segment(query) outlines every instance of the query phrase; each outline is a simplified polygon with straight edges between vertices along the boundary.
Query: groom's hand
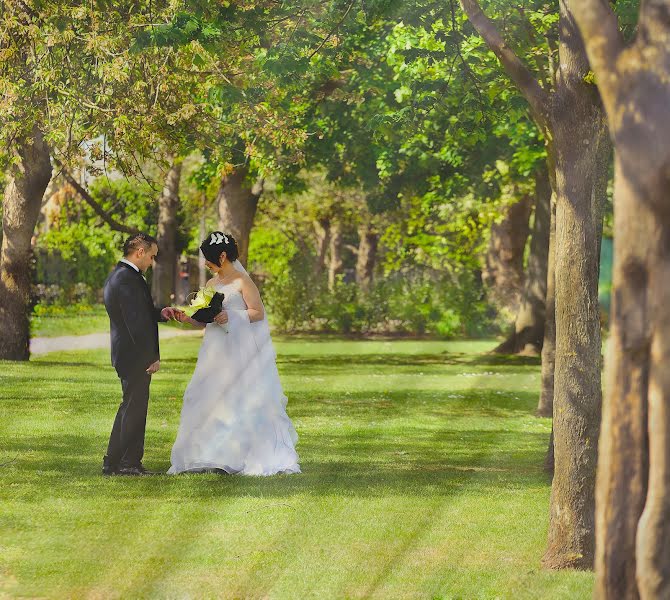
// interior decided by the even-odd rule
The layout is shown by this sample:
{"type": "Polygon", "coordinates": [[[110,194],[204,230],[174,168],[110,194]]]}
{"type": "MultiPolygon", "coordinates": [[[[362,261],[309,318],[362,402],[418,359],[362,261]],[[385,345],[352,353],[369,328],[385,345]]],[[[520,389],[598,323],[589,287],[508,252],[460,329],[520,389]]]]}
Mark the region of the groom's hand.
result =
{"type": "Polygon", "coordinates": [[[177,316],[178,314],[182,314],[181,310],[171,307],[164,307],[161,312],[161,316],[165,319],[172,319],[179,320],[177,316]]]}
{"type": "Polygon", "coordinates": [[[174,315],[175,320],[182,323],[187,322],[189,322],[189,317],[184,312],[180,311],[175,311],[175,317],[174,315]]]}
{"type": "Polygon", "coordinates": [[[160,360],[158,360],[153,363],[146,369],[146,373],[150,375],[155,373],[159,370],[160,366],[160,360]]]}

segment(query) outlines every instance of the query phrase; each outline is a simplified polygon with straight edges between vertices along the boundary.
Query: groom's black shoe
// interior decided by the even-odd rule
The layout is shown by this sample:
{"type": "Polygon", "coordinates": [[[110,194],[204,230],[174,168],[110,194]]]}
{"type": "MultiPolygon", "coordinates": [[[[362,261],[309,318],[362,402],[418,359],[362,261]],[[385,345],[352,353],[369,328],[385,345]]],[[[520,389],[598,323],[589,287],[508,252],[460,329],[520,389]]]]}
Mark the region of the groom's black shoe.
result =
{"type": "Polygon", "coordinates": [[[102,474],[106,476],[116,475],[119,471],[119,464],[111,464],[106,455],[103,459],[102,474]]]}
{"type": "Polygon", "coordinates": [[[131,476],[143,476],[156,475],[159,473],[146,470],[141,463],[139,465],[129,466],[121,466],[118,471],[118,475],[131,476]]]}

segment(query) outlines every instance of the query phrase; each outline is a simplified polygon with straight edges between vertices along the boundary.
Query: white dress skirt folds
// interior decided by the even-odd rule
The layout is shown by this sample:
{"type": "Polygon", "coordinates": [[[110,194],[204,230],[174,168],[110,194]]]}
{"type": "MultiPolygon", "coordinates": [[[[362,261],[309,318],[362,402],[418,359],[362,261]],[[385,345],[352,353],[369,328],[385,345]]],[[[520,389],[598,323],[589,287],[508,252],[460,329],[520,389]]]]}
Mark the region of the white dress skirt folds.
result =
{"type": "Polygon", "coordinates": [[[233,474],[265,476],[280,473],[299,473],[298,456],[295,449],[298,437],[294,427],[286,412],[287,399],[283,392],[276,365],[276,357],[266,319],[257,323],[250,323],[245,303],[236,281],[230,284],[215,286],[216,290],[225,293],[223,307],[228,313],[229,321],[224,327],[214,323],[207,324],[193,376],[185,391],[178,434],[171,453],[171,466],[169,474],[217,469],[233,474]]]}

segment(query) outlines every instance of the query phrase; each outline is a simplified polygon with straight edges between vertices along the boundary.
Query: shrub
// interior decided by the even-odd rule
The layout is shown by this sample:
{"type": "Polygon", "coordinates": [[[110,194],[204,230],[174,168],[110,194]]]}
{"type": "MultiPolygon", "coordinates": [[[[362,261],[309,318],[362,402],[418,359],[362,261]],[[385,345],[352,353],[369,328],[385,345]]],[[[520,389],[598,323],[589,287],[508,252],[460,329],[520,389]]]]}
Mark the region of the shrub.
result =
{"type": "Polygon", "coordinates": [[[474,285],[473,278],[466,276],[451,282],[426,274],[409,273],[397,274],[377,282],[366,292],[355,283],[338,280],[333,291],[328,290],[324,277],[315,278],[313,272],[303,272],[299,269],[289,269],[280,276],[267,280],[263,287],[264,300],[274,327],[280,331],[319,331],[346,334],[389,334],[432,335],[444,338],[489,335],[497,331],[494,312],[476,290],[466,290],[462,286],[474,285]]]}

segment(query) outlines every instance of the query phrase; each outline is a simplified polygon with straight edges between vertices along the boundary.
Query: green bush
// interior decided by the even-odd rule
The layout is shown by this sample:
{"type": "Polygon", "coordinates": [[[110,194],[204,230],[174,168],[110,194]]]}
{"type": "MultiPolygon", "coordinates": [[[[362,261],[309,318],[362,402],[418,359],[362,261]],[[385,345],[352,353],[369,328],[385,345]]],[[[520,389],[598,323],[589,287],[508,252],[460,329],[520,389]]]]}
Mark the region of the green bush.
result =
{"type": "Polygon", "coordinates": [[[369,334],[428,335],[442,338],[479,337],[499,332],[495,311],[486,302],[478,273],[469,268],[463,267],[455,273],[434,270],[414,265],[376,279],[370,289],[364,290],[353,280],[353,269],[349,268],[344,276],[338,278],[333,290],[328,290],[327,273],[315,270],[316,257],[307,249],[271,227],[260,226],[255,228],[250,244],[249,254],[254,260],[249,266],[257,281],[273,327],[280,332],[327,332],[343,334],[369,334]]]}
{"type": "Polygon", "coordinates": [[[86,301],[66,303],[62,302],[51,304],[38,303],[34,305],[30,319],[31,335],[38,336],[76,335],[104,331],[108,323],[106,311],[104,305],[98,304],[92,304],[86,301]]]}
{"type": "Polygon", "coordinates": [[[474,285],[474,278],[466,276],[455,282],[449,282],[423,274],[397,274],[377,282],[364,292],[357,283],[339,280],[332,291],[328,291],[324,276],[316,279],[313,272],[290,269],[278,276],[267,280],[263,287],[264,300],[274,327],[280,331],[319,331],[346,334],[387,334],[430,335],[442,338],[475,337],[496,332],[495,314],[475,289],[470,290],[461,288],[474,285]]]}

